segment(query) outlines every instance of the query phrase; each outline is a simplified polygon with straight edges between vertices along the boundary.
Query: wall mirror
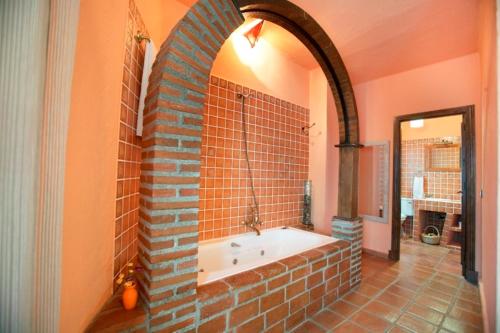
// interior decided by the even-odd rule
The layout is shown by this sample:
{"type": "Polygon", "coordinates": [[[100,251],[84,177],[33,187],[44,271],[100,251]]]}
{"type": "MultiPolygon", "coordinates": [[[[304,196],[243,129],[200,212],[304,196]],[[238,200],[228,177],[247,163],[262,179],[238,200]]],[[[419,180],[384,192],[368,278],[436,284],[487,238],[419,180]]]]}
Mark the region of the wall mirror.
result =
{"type": "Polygon", "coordinates": [[[460,144],[444,143],[439,143],[435,144],[425,145],[425,171],[442,172],[460,172],[460,144]]]}
{"type": "Polygon", "coordinates": [[[385,141],[383,142],[372,142],[366,143],[360,151],[359,164],[359,189],[358,195],[360,216],[368,220],[383,223],[388,223],[389,163],[389,142],[385,141]]]}

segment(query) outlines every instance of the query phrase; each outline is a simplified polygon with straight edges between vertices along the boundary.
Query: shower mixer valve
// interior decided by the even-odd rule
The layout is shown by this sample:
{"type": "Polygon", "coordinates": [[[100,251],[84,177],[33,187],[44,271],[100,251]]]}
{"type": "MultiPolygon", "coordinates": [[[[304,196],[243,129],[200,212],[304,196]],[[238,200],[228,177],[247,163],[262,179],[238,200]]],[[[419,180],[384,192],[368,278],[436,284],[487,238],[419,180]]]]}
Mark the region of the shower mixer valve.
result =
{"type": "Polygon", "coordinates": [[[259,215],[257,210],[256,207],[252,206],[251,208],[250,206],[250,213],[246,219],[246,220],[241,223],[253,230],[257,233],[257,236],[260,236],[260,231],[257,227],[258,225],[262,225],[262,221],[259,219],[259,215]]]}

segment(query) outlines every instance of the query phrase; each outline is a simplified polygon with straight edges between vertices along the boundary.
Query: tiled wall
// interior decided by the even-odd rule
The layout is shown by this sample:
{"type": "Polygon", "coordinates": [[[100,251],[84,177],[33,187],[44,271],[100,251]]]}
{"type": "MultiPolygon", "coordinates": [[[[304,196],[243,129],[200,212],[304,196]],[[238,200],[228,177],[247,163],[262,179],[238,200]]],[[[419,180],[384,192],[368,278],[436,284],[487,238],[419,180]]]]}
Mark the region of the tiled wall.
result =
{"type": "Polygon", "coordinates": [[[114,277],[123,272],[127,264],[137,256],[137,230],[139,214],[139,197],[141,150],[141,138],[136,136],[138,106],[144,58],[144,46],[137,43],[133,37],[138,30],[146,33],[143,21],[133,1],[129,1],[129,12],[125,40],[126,48],[123,71],[119,137],[118,158],[118,172],[115,229],[114,277]]]}
{"type": "MultiPolygon", "coordinates": [[[[442,142],[442,138],[428,138],[430,139],[407,140],[403,140],[401,152],[402,157],[401,162],[401,197],[412,197],[413,180],[416,175],[424,175],[424,188],[425,194],[435,198],[455,200],[461,200],[461,195],[457,192],[461,190],[461,172],[429,172],[425,171],[425,162],[424,158],[425,152],[425,145],[442,142]]],[[[459,152],[455,149],[453,153],[448,154],[449,159],[454,160],[459,160],[459,152]]],[[[460,137],[448,137],[445,139],[450,140],[454,143],[460,143],[460,137]]],[[[440,161],[433,161],[433,164],[438,163],[440,161]]]]}
{"type": "Polygon", "coordinates": [[[255,96],[246,99],[246,106],[249,156],[252,169],[263,228],[297,224],[301,221],[302,215],[304,182],[308,176],[308,158],[309,152],[308,137],[300,129],[309,122],[309,110],[282,100],[216,77],[211,77],[203,124],[201,160],[200,204],[199,221],[200,240],[222,237],[250,231],[241,224],[249,212],[248,207],[252,204],[250,185],[244,153],[241,106],[241,99],[237,98],[238,91],[255,96]]]}

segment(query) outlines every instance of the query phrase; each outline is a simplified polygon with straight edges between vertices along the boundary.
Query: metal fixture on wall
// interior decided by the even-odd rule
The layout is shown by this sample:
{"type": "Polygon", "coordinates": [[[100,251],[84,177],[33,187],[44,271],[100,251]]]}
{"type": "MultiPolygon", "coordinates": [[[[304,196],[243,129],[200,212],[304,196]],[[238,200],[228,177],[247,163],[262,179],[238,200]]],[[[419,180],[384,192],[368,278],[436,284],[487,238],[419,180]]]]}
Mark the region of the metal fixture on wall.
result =
{"type": "Polygon", "coordinates": [[[146,40],[148,42],[152,41],[151,40],[151,38],[143,33],[139,31],[137,31],[137,33],[134,37],[134,38],[139,44],[143,41],[146,40]]]}
{"type": "Polygon", "coordinates": [[[247,39],[249,42],[251,46],[251,48],[254,48],[259,38],[262,27],[264,23],[264,20],[257,20],[258,23],[254,24],[251,28],[244,33],[244,35],[247,39]]]}
{"type": "Polygon", "coordinates": [[[245,156],[246,162],[250,183],[253,201],[253,205],[251,205],[250,209],[250,213],[247,219],[242,223],[256,232],[258,236],[261,234],[257,226],[262,224],[260,217],[260,212],[259,207],[256,196],[252,171],[251,169],[248,151],[248,138],[246,126],[245,103],[246,99],[253,96],[250,94],[247,95],[240,93],[236,96],[242,100],[242,107],[241,111],[243,135],[243,139],[245,156]]]}
{"type": "Polygon", "coordinates": [[[316,124],[317,123],[313,123],[313,124],[305,126],[304,125],[301,129],[303,133],[307,135],[308,133],[309,135],[309,130],[315,126],[316,124]]]}
{"type": "Polygon", "coordinates": [[[308,228],[311,229],[313,228],[313,225],[311,217],[312,199],[311,200],[312,190],[312,180],[308,180],[304,182],[304,198],[303,217],[302,224],[308,228]]]}

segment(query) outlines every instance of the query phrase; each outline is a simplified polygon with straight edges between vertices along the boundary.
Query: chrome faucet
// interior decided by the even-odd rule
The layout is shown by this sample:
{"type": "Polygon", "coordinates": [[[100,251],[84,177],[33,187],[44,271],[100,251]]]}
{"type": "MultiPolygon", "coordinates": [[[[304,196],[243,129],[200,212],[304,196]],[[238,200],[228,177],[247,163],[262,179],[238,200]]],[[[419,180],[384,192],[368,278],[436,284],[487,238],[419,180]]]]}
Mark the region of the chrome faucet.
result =
{"type": "Polygon", "coordinates": [[[246,220],[241,223],[256,232],[257,236],[260,236],[260,231],[257,227],[257,226],[262,224],[262,222],[259,218],[258,210],[254,206],[250,206],[250,213],[246,219],[246,220]]]}

